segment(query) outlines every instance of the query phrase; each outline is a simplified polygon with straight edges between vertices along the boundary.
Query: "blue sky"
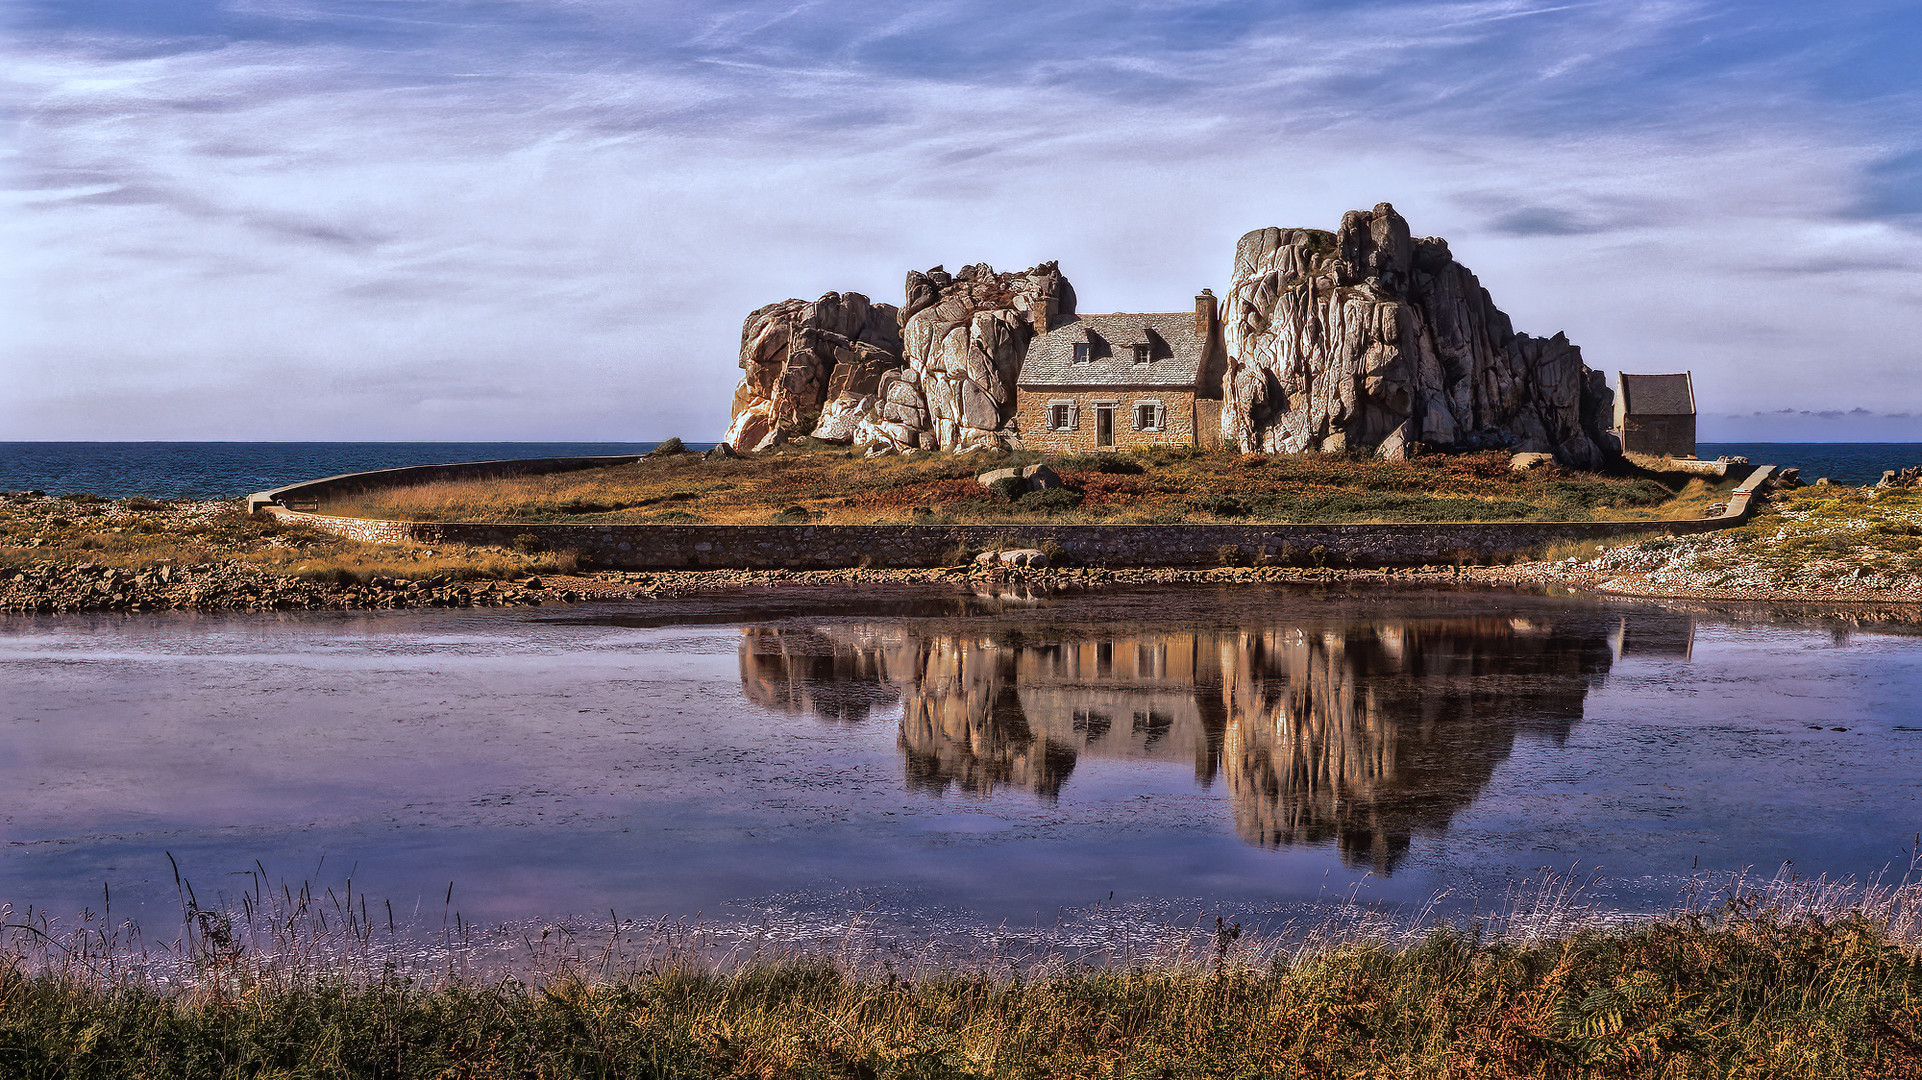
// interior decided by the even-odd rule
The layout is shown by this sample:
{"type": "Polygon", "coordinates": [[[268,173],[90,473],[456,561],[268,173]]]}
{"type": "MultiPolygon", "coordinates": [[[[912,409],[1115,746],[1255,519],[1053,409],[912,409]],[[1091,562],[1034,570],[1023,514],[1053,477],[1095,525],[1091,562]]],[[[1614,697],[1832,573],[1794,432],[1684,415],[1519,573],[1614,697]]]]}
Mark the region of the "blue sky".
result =
{"type": "Polygon", "coordinates": [[[1236,237],[1264,225],[1335,226],[1344,210],[1392,200],[1419,234],[1444,235],[1523,331],[1568,334],[1602,370],[1695,370],[1705,438],[1922,438],[1922,64],[1922,5],[1606,1],[1602,3],[650,3],[619,0],[247,0],[28,2],[8,6],[4,34],[5,209],[0,229],[0,438],[707,439],[725,426],[742,316],[764,302],[843,289],[897,302],[908,268],[1060,260],[1087,310],[1184,308],[1198,287],[1224,288],[1236,237]]]}

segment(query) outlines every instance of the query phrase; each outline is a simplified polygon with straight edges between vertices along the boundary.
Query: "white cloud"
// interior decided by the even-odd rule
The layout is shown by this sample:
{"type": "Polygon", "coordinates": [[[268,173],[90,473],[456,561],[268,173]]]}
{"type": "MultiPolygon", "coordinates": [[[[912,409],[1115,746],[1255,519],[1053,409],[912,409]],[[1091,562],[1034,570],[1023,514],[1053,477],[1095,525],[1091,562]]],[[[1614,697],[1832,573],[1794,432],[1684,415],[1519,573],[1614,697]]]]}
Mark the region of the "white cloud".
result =
{"type": "Polygon", "coordinates": [[[1688,67],[1694,39],[1733,31],[1703,4],[1458,4],[1370,7],[1252,21],[1214,4],[1140,5],[1105,23],[1082,7],[981,15],[979,5],[754,7],[692,14],[664,6],[580,3],[493,8],[493,24],[433,5],[373,5],[353,20],[294,4],[256,5],[238,13],[291,31],[152,44],[64,28],[17,40],[9,55],[16,130],[4,221],[11,327],[0,343],[0,438],[710,438],[726,421],[740,318],[767,300],[848,288],[896,300],[907,268],[985,260],[1009,267],[1059,257],[1088,309],[1184,306],[1194,288],[1224,285],[1235,237],[1263,224],[1334,225],[1343,210],[1391,199],[1420,232],[1445,235],[1524,331],[1567,330],[1597,368],[1694,368],[1706,408],[1855,407],[1868,381],[1879,399],[1922,413],[1922,382],[1898,310],[1922,295],[1922,261],[1902,220],[1862,216],[1863,178],[1888,157],[1907,98],[1835,103],[1801,77],[1825,52],[1736,50],[1725,63],[1688,67]]]}

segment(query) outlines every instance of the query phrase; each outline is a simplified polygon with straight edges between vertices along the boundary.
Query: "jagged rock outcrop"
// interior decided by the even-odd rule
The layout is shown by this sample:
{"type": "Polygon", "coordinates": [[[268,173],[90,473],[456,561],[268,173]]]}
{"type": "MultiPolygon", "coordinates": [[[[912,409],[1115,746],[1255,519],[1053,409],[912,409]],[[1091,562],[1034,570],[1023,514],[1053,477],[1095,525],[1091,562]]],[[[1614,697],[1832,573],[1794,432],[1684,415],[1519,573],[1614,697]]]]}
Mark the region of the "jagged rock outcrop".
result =
{"type": "Polygon", "coordinates": [[[1073,289],[1051,261],[1018,273],[997,273],[987,263],[971,265],[951,276],[941,267],[908,274],[901,328],[904,366],[881,375],[873,409],[856,427],[853,440],[875,452],[935,448],[952,452],[1018,445],[1018,434],[1009,427],[1015,408],[1015,387],[1030,339],[1053,315],[1073,312],[1073,289]]]}
{"type": "Polygon", "coordinates": [[[872,302],[861,293],[829,293],[814,302],[792,299],[758,308],[744,322],[739,363],[745,374],[735,394],[731,422],[723,441],[741,450],[764,450],[798,433],[840,442],[851,441],[858,420],[870,410],[883,375],[901,366],[900,312],[896,305],[872,302]]]}
{"type": "Polygon", "coordinates": [[[1602,374],[1585,368],[1579,350],[1561,334],[1545,339],[1518,334],[1469,270],[1454,260],[1444,239],[1412,237],[1405,220],[1387,203],[1345,215],[1339,231],[1268,228],[1248,233],[1239,241],[1224,322],[1229,359],[1224,388],[1223,437],[1245,449],[1284,452],[1366,449],[1386,457],[1405,457],[1420,446],[1439,450],[1493,447],[1547,453],[1574,467],[1599,468],[1618,454],[1609,426],[1613,399],[1602,374]]]}

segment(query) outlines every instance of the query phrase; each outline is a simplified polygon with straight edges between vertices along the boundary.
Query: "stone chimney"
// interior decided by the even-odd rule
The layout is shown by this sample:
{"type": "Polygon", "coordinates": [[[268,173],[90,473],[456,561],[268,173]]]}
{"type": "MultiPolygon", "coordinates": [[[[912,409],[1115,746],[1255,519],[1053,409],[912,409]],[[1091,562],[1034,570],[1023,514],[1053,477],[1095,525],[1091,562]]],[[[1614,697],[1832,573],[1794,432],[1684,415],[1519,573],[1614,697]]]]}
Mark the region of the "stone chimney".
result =
{"type": "Polygon", "coordinates": [[[1045,334],[1051,328],[1052,320],[1058,312],[1059,301],[1052,292],[1045,295],[1036,297],[1031,301],[1028,311],[1036,335],[1045,334]]]}
{"type": "Polygon", "coordinates": [[[1216,300],[1210,289],[1204,288],[1195,299],[1195,332],[1206,341],[1213,333],[1217,313],[1216,300]]]}

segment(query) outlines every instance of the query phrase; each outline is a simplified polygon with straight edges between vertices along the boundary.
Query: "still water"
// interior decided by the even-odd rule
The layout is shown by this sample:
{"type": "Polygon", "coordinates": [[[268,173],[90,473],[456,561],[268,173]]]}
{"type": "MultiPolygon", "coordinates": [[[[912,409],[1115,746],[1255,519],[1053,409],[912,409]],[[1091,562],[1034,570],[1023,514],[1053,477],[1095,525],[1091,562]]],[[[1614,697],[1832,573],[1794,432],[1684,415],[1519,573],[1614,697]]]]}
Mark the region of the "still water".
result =
{"type": "Polygon", "coordinates": [[[1922,821],[1922,640],[1776,616],[1734,618],[1645,604],[1476,592],[1325,593],[1240,587],[1148,590],[1047,598],[898,590],[785,591],[529,610],[0,620],[0,900],[74,911],[111,892],[117,913],[178,911],[170,853],[201,897],[234,890],[258,859],[275,879],[336,884],[439,916],[449,885],[465,919],[495,922],[593,912],[835,928],[848,916],[949,929],[1063,922],[1101,908],[1161,917],[1208,909],[1258,921],[1347,895],[1387,904],[1487,905],[1544,868],[1594,877],[1591,900],[1628,911],[1666,906],[1694,873],[1749,868],[1861,876],[1907,869],[1922,821]]]}

